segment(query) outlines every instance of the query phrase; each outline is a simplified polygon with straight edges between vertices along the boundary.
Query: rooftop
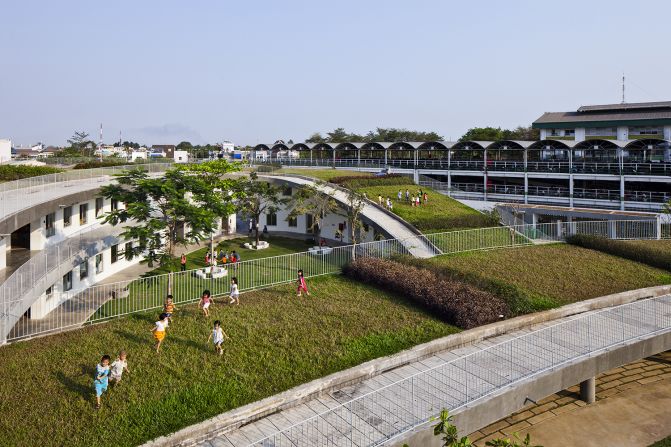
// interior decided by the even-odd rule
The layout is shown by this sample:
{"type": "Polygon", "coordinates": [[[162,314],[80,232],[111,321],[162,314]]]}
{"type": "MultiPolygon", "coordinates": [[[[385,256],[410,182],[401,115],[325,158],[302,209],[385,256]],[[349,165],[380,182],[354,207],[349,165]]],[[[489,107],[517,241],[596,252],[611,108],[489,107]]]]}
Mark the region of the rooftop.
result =
{"type": "Polygon", "coordinates": [[[598,123],[602,125],[613,125],[612,122],[639,121],[655,121],[648,124],[671,124],[671,101],[660,101],[656,102],[595,105],[580,106],[577,111],[563,112],[546,112],[533,123],[534,127],[546,127],[550,124],[563,124],[572,123],[579,124],[598,123]]]}

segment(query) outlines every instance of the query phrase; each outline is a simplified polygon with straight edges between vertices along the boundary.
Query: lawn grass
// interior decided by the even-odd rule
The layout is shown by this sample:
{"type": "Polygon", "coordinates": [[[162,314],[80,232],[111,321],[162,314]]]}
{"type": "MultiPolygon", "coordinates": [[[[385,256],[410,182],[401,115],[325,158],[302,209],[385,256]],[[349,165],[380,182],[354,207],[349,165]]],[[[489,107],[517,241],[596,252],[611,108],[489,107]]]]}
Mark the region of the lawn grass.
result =
{"type": "Polygon", "coordinates": [[[132,446],[331,373],[456,332],[454,328],[407,304],[405,300],[348,280],[338,275],[309,280],[312,297],[296,298],[293,285],[242,294],[240,307],[223,306],[220,299],[214,302],[210,319],[206,320],[195,306],[180,306],[169,330],[160,355],[154,354],[150,330],[156,318],[156,312],[136,314],[101,325],[0,347],[0,431],[3,445],[85,446],[102,445],[132,446]],[[103,397],[103,409],[94,411],[92,387],[93,369],[103,353],[115,354],[120,349],[127,349],[130,372],[121,384],[103,397]],[[206,342],[213,319],[220,319],[231,340],[225,343],[225,354],[220,358],[206,342]]]}
{"type": "Polygon", "coordinates": [[[504,297],[515,314],[537,311],[587,299],[634,289],[671,283],[671,275],[666,271],[596,251],[565,244],[551,244],[507,250],[471,252],[436,257],[429,260],[413,260],[409,262],[434,268],[449,276],[459,278],[504,297]]]}
{"type": "Polygon", "coordinates": [[[371,176],[372,174],[368,172],[350,170],[330,169],[312,169],[290,168],[282,168],[273,172],[277,174],[294,174],[301,175],[327,181],[335,177],[346,176],[371,176]]]}
{"type": "Polygon", "coordinates": [[[493,221],[490,217],[428,187],[420,187],[428,196],[428,202],[418,207],[412,207],[409,202],[405,202],[405,192],[408,188],[411,195],[416,195],[420,188],[417,184],[407,186],[379,186],[360,188],[359,192],[365,192],[371,200],[377,201],[380,194],[383,198],[383,202],[389,196],[393,203],[393,212],[412,224],[425,233],[431,233],[449,231],[468,228],[475,228],[496,226],[498,222],[493,221]],[[402,200],[398,200],[397,195],[400,189],[402,193],[402,200]]]}

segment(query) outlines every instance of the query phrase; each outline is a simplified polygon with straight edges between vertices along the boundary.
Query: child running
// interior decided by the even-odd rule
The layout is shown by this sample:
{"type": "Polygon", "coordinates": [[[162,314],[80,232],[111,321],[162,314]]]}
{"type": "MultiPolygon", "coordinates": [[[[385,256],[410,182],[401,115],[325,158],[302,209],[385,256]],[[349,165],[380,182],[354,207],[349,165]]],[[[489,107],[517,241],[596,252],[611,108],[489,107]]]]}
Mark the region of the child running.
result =
{"type": "Polygon", "coordinates": [[[210,291],[206,289],[206,290],[203,291],[201,298],[199,302],[199,307],[203,310],[205,317],[209,317],[209,310],[208,310],[213,300],[212,300],[210,291]]]}
{"type": "Polygon", "coordinates": [[[163,312],[167,315],[169,322],[172,323],[172,318],[173,312],[177,309],[173,302],[173,295],[169,294],[166,299],[165,303],[164,304],[163,312]]]}
{"type": "Polygon", "coordinates": [[[210,340],[212,340],[216,351],[219,355],[223,355],[222,345],[225,339],[229,339],[228,335],[225,333],[221,327],[221,324],[219,320],[214,321],[214,325],[213,329],[208,338],[208,344],[210,340]]]}
{"type": "Polygon", "coordinates": [[[122,350],[119,354],[117,358],[111,365],[110,379],[114,383],[118,384],[122,379],[122,375],[124,371],[129,372],[129,371],[126,359],[126,352],[122,350]]]}
{"type": "Polygon", "coordinates": [[[231,277],[230,299],[230,303],[228,304],[232,304],[235,303],[236,305],[240,305],[239,298],[239,293],[238,282],[237,277],[233,277],[232,279],[231,277]]]}
{"type": "Polygon", "coordinates": [[[163,313],[159,315],[159,320],[155,322],[155,327],[151,330],[156,341],[156,345],[155,348],[157,353],[159,353],[161,344],[164,338],[165,338],[166,330],[169,324],[167,314],[163,313]]]}
{"type": "Polygon", "coordinates": [[[298,297],[302,296],[302,292],[304,291],[308,297],[309,296],[310,296],[304,276],[303,271],[304,270],[300,269],[298,271],[298,278],[297,282],[298,284],[297,295],[298,297]]]}
{"type": "Polygon", "coordinates": [[[108,386],[108,378],[110,373],[110,369],[109,365],[110,361],[110,355],[103,355],[100,362],[96,367],[95,377],[94,382],[94,386],[96,393],[96,409],[100,409],[101,405],[101,395],[107,390],[108,386]]]}

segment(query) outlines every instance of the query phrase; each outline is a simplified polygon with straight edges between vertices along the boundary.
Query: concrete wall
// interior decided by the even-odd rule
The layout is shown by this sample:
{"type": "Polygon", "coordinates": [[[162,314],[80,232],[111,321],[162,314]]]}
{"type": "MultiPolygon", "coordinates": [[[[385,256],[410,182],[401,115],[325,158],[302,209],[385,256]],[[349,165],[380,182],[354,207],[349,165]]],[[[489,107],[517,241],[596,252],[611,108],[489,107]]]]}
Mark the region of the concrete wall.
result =
{"type": "Polygon", "coordinates": [[[11,147],[12,145],[11,140],[7,139],[0,139],[0,163],[2,163],[7,162],[11,160],[11,147]]]}
{"type": "Polygon", "coordinates": [[[585,140],[585,136],[586,132],[585,133],[585,128],[581,128],[577,127],[575,130],[575,140],[576,142],[580,142],[585,140]]]}

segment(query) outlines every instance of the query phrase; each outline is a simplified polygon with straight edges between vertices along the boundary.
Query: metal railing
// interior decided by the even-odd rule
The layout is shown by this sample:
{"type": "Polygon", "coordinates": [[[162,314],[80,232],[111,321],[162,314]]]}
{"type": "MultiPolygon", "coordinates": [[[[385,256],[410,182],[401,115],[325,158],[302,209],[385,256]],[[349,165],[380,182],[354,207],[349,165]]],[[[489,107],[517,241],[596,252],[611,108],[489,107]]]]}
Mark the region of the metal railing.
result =
{"type": "MultiPolygon", "coordinates": [[[[58,262],[51,262],[22,277],[20,285],[11,292],[9,288],[0,295],[0,340],[12,341],[50,332],[60,331],[125,315],[160,308],[163,304],[170,283],[176,304],[189,303],[197,300],[204,289],[209,289],[213,296],[224,296],[230,293],[230,278],[237,277],[241,292],[295,282],[297,269],[303,269],[307,278],[337,273],[355,257],[389,258],[398,255],[410,254],[420,247],[424,250],[432,246],[432,256],[470,251],[527,246],[539,242],[562,241],[571,234],[599,235],[614,239],[646,239],[671,238],[671,224],[660,224],[655,220],[645,221],[590,221],[551,223],[465,230],[415,236],[404,239],[391,239],[290,254],[211,267],[144,277],[126,281],[93,286],[78,292],[54,292],[50,298],[60,304],[43,319],[33,320],[16,313],[16,309],[22,309],[32,304],[23,301],[30,287],[46,290],[50,285],[39,281],[58,262]]],[[[70,260],[82,244],[75,243],[74,247],[67,253],[70,260]]],[[[47,259],[64,259],[64,255],[51,253],[47,259]]]]}
{"type": "Polygon", "coordinates": [[[652,298],[594,312],[528,333],[443,363],[347,401],[285,429],[250,444],[256,446],[336,445],[367,446],[380,445],[431,421],[444,408],[453,412],[484,399],[500,390],[617,347],[627,345],[671,331],[671,295],[659,298],[652,298]]]}
{"type": "Polygon", "coordinates": [[[0,217],[5,218],[32,207],[38,204],[54,200],[62,196],[77,192],[78,188],[82,189],[101,186],[113,180],[114,175],[128,169],[143,169],[150,173],[157,173],[164,172],[171,167],[173,163],[147,163],[116,166],[90,169],[74,170],[23,179],[0,184],[0,217]]]}

